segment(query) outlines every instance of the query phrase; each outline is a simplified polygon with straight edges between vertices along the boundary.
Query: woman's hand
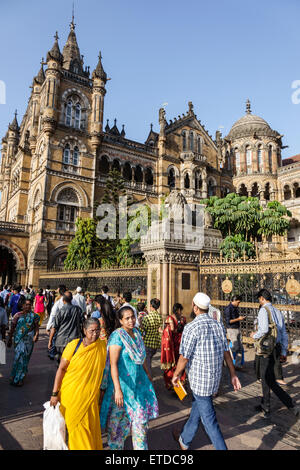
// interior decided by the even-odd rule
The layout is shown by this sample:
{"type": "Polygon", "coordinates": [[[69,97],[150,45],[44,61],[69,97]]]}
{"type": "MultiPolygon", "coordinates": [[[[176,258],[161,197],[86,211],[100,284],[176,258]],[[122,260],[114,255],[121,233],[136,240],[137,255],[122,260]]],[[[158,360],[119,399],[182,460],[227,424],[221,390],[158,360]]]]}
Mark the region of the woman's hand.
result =
{"type": "Polygon", "coordinates": [[[114,396],[115,394],[115,402],[117,406],[121,408],[122,406],[123,408],[124,403],[123,398],[123,394],[121,390],[116,390],[114,396]]]}
{"type": "Polygon", "coordinates": [[[51,396],[50,401],[50,406],[53,406],[55,408],[57,404],[59,401],[59,400],[58,396],[55,397],[51,396]]]}

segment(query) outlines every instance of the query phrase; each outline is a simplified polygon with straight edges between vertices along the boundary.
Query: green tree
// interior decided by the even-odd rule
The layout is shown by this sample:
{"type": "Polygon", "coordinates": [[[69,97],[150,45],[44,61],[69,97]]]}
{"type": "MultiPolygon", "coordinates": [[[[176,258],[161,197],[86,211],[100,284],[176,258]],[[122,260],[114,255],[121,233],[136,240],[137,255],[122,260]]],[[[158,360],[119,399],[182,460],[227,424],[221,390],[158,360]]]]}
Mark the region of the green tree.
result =
{"type": "Polygon", "coordinates": [[[255,257],[255,248],[251,242],[245,240],[242,234],[236,234],[234,235],[230,235],[225,238],[222,242],[219,248],[223,256],[227,259],[231,259],[235,260],[238,259],[242,259],[245,255],[247,259],[255,257]]]}
{"type": "Polygon", "coordinates": [[[94,219],[88,218],[83,219],[79,217],[76,221],[76,230],[74,239],[71,242],[68,247],[68,253],[64,263],[65,270],[87,270],[100,265],[103,251],[101,242],[96,234],[96,227],[97,223],[94,219]]]}
{"type": "Polygon", "coordinates": [[[258,231],[261,234],[267,237],[273,235],[277,235],[282,236],[286,234],[290,227],[290,221],[287,219],[292,216],[291,212],[284,206],[277,201],[268,202],[266,209],[263,212],[260,221],[260,227],[258,231]]]}

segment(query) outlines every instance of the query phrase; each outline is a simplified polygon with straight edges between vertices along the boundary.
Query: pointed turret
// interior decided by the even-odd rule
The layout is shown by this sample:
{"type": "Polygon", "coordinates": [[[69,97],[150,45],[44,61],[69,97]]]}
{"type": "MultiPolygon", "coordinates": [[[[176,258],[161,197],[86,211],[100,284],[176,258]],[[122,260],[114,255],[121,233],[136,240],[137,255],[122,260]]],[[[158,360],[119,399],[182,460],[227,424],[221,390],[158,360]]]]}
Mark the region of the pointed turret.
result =
{"type": "Polygon", "coordinates": [[[44,63],[44,58],[42,58],[41,63],[41,67],[36,77],[34,77],[34,83],[36,83],[38,85],[42,85],[45,79],[45,75],[43,67],[44,63]]]}
{"type": "Polygon", "coordinates": [[[93,72],[92,77],[93,79],[98,78],[104,82],[105,84],[107,81],[107,75],[103,68],[102,61],[102,57],[101,52],[100,50],[98,63],[96,68],[93,72]]]}
{"type": "Polygon", "coordinates": [[[63,57],[60,51],[59,44],[58,46],[58,41],[59,37],[57,31],[54,37],[56,39],[52,48],[47,54],[47,62],[50,62],[48,61],[53,60],[61,64],[62,66],[63,61],[63,57]]]}
{"type": "Polygon", "coordinates": [[[74,14],[72,20],[70,24],[70,32],[66,43],[63,50],[63,65],[64,69],[68,70],[74,73],[82,74],[83,70],[83,56],[81,56],[79,47],[77,41],[75,31],[74,14]]]}
{"type": "Polygon", "coordinates": [[[9,130],[16,132],[19,132],[19,127],[17,119],[17,111],[16,109],[14,118],[12,122],[9,126],[9,130]]]}

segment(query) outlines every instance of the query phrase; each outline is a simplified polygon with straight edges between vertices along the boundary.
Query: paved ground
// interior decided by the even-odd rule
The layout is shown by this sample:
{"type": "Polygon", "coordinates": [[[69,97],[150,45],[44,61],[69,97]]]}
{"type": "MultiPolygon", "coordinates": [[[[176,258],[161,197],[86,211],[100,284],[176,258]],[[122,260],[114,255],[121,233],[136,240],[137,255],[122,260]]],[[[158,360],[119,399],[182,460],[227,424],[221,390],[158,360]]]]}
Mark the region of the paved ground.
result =
{"type": "MultiPolygon", "coordinates": [[[[243,387],[240,392],[234,393],[229,382],[228,370],[224,368],[223,376],[219,395],[215,400],[215,406],[218,419],[227,444],[230,450],[293,450],[300,449],[300,435],[296,421],[292,414],[274,396],[272,402],[272,417],[267,421],[253,411],[254,406],[258,404],[262,386],[256,382],[253,369],[253,349],[248,349],[246,353],[246,363],[245,372],[239,374],[243,387]]],[[[8,353],[6,366],[0,365],[0,449],[9,450],[41,450],[43,445],[42,424],[43,403],[49,400],[56,368],[55,364],[46,356],[47,339],[42,327],[39,341],[36,346],[30,362],[28,375],[22,388],[16,388],[9,385],[9,374],[13,357],[12,349],[8,353]]],[[[154,362],[154,384],[160,404],[160,417],[151,423],[149,435],[149,449],[154,450],[177,450],[177,444],[172,440],[171,431],[173,427],[181,428],[189,415],[191,400],[189,395],[181,403],[176,395],[165,390],[159,365],[159,356],[157,354],[154,362]]],[[[300,403],[300,365],[294,365],[289,356],[289,361],[284,367],[284,373],[289,386],[287,390],[300,403]]],[[[211,450],[212,447],[203,429],[201,427],[194,441],[191,449],[211,450]]],[[[125,447],[131,449],[131,443],[129,438],[125,447]]],[[[106,447],[106,440],[104,435],[104,444],[106,447]]]]}

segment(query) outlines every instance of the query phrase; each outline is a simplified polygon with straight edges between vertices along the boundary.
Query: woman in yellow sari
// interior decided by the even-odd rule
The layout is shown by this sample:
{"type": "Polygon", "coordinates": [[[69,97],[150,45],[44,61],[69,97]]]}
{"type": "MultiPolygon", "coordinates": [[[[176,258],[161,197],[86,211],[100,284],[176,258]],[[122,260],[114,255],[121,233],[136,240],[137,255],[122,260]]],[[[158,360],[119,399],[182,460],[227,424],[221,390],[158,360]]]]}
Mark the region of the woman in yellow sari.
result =
{"type": "Polygon", "coordinates": [[[65,419],[68,432],[68,444],[69,450],[102,450],[102,444],[99,413],[99,409],[100,387],[106,360],[106,342],[99,339],[100,331],[100,325],[98,319],[90,318],[84,322],[84,338],[71,341],[66,347],[62,355],[60,365],[56,375],[53,390],[50,401],[50,406],[56,406],[59,400],[61,404],[60,409],[65,419]]]}

